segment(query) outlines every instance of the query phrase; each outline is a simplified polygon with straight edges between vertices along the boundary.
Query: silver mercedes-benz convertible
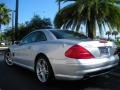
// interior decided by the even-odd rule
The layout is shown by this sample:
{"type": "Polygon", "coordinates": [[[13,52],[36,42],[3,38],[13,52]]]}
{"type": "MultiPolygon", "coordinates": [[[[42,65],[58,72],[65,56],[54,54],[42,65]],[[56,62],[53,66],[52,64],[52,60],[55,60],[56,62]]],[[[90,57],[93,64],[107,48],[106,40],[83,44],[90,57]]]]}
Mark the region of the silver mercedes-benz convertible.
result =
{"type": "Polygon", "coordinates": [[[42,30],[37,30],[32,32],[23,38],[21,41],[17,42],[8,49],[5,53],[4,58],[7,64],[10,66],[14,64],[27,68],[35,72],[38,78],[41,83],[47,83],[55,79],[75,80],[78,80],[95,76],[103,74],[110,71],[110,70],[118,64],[119,58],[117,54],[115,53],[116,49],[116,45],[112,42],[104,40],[92,40],[87,37],[84,35],[73,31],[65,30],[54,30],[40,29],[42,30]]]}

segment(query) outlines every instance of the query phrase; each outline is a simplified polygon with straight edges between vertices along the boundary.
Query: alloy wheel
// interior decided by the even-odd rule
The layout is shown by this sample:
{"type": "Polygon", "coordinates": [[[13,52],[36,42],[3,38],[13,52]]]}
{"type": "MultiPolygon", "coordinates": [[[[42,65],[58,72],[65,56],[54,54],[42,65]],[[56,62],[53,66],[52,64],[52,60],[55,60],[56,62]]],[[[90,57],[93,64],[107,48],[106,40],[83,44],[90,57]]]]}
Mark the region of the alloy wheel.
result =
{"type": "Polygon", "coordinates": [[[49,77],[49,70],[47,61],[43,59],[39,59],[36,66],[36,71],[38,79],[43,83],[47,82],[47,81],[49,77]]]}
{"type": "Polygon", "coordinates": [[[11,52],[6,52],[5,55],[5,60],[8,66],[9,64],[9,66],[13,65],[13,61],[12,57],[11,52]]]}

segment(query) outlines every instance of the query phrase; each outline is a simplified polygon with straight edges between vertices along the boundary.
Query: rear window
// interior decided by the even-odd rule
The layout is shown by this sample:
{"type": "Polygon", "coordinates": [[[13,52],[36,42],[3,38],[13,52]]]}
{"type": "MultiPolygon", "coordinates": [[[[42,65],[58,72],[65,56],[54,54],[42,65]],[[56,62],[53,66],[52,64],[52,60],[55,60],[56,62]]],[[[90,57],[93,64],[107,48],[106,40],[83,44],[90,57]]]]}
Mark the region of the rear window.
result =
{"type": "Polygon", "coordinates": [[[90,39],[88,37],[80,33],[74,32],[75,31],[62,30],[51,30],[51,31],[57,39],[79,39],[77,40],[81,39],[79,40],[84,39],[90,39]]]}

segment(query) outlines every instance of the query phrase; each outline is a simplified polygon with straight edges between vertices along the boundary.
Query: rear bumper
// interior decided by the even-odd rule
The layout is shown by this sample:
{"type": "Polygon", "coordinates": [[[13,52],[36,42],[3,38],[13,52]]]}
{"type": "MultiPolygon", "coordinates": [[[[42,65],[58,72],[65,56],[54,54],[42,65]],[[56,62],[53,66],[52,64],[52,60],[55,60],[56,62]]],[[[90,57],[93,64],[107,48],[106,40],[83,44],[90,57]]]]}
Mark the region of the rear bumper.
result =
{"type": "MultiPolygon", "coordinates": [[[[93,77],[100,75],[102,75],[108,73],[114,69],[113,67],[109,68],[111,67],[101,70],[93,72],[88,73],[84,75],[84,79],[90,78],[93,77]]],[[[114,68],[116,66],[115,64],[114,68]]]]}
{"type": "MultiPolygon", "coordinates": [[[[78,61],[73,64],[73,62],[72,63],[68,62],[67,62],[63,64],[62,62],[60,69],[59,69],[60,71],[61,72],[56,72],[55,75],[56,79],[60,79],[71,80],[78,80],[86,78],[91,77],[97,76],[108,72],[116,66],[117,66],[119,61],[118,59],[119,59],[117,55],[115,56],[113,56],[108,58],[104,58],[92,59],[88,61],[89,60],[74,60],[74,61],[78,61]]],[[[60,64],[57,64],[58,66],[58,68],[60,64]]]]}

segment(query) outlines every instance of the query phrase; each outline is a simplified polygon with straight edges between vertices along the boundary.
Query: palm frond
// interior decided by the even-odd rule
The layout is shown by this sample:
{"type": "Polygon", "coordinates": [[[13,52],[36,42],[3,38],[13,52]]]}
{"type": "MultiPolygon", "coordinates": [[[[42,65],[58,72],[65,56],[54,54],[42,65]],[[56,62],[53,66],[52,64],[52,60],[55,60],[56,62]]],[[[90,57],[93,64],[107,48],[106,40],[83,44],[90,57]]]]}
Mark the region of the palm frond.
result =
{"type": "Polygon", "coordinates": [[[112,32],[114,29],[118,29],[116,30],[120,31],[120,7],[114,3],[116,3],[116,2],[120,1],[120,0],[56,0],[62,2],[74,1],[74,3],[70,4],[67,6],[66,6],[60,10],[55,17],[54,23],[57,28],[69,28],[73,29],[77,31],[79,30],[80,26],[84,21],[84,25],[85,25],[87,30],[85,30],[89,32],[87,33],[91,33],[91,36],[89,37],[94,37],[94,35],[96,32],[96,24],[97,24],[99,28],[99,32],[102,33],[103,31],[103,27],[105,30],[107,25],[112,32]]]}

